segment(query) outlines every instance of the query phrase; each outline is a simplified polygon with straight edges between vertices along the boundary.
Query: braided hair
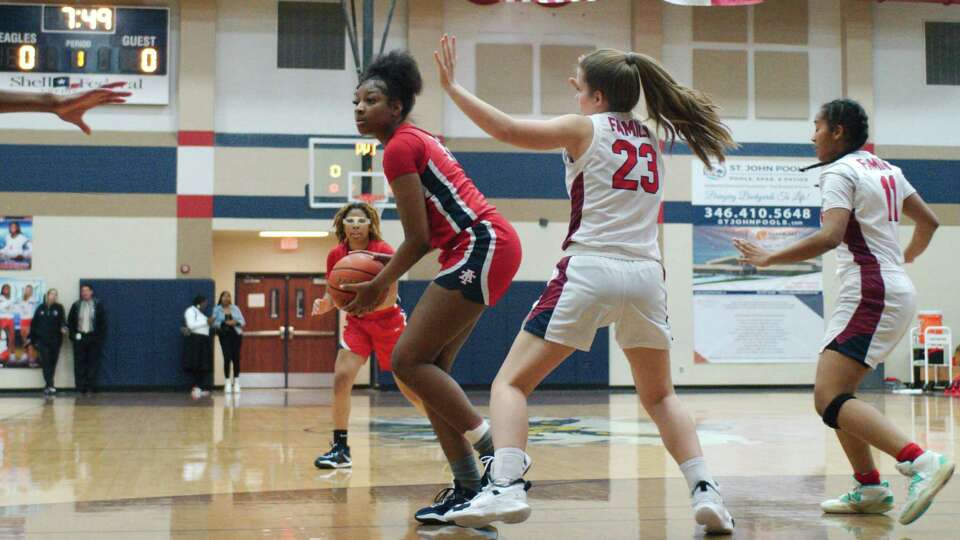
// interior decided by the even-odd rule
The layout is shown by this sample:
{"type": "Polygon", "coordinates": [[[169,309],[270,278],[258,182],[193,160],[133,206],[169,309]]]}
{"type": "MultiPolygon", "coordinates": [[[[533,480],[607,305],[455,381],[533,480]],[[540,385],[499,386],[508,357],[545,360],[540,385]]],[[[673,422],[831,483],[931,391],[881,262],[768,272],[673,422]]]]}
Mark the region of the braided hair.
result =
{"type": "Polygon", "coordinates": [[[821,107],[819,114],[832,130],[839,126],[843,127],[845,140],[847,144],[845,150],[832,160],[818,163],[799,169],[804,171],[828,165],[837,161],[850,153],[858,150],[867,142],[869,134],[869,126],[868,117],[864,109],[857,101],[847,98],[830,101],[821,107]]]}

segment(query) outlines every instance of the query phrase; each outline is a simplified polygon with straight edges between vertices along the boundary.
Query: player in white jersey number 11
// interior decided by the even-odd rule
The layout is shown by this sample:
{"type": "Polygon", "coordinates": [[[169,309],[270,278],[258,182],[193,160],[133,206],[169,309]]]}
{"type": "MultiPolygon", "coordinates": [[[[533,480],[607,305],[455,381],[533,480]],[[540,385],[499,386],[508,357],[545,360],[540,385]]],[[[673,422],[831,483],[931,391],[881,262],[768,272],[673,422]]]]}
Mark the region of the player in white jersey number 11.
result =
{"type": "Polygon", "coordinates": [[[908,329],[914,316],[916,292],[902,264],[912,262],[927,248],[938,225],[938,219],[897,167],[862,149],[868,138],[868,119],[862,107],[853,100],[841,99],[825,104],[816,117],[813,141],[822,170],[820,181],[823,198],[821,230],[773,254],[746,240],[735,240],[743,263],[758,267],[804,261],[837,249],[839,292],[822,347],[815,382],[815,407],[825,424],[833,428],[854,470],[854,490],[820,504],[825,513],[883,513],[893,509],[894,497],[886,482],[882,482],[871,452],[872,446],[897,459],[897,470],[910,478],[907,496],[898,520],[905,525],[919,518],[955,471],[952,459],[916,445],[874,407],[853,397],[865,375],[884,361],[908,329]],[[901,252],[897,228],[902,213],[917,224],[905,254],[901,252]]]}

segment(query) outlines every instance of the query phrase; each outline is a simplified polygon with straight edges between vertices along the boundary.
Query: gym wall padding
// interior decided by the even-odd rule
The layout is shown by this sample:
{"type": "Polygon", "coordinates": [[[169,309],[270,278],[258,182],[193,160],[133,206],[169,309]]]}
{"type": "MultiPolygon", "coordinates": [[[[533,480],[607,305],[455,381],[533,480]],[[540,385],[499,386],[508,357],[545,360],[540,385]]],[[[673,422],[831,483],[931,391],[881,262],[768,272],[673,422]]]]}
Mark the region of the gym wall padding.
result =
{"type": "MultiPolygon", "coordinates": [[[[545,283],[540,281],[515,281],[497,305],[485,312],[459,354],[453,368],[453,376],[461,385],[487,387],[492,383],[513,341],[532,305],[543,291],[545,283]]],[[[607,329],[600,329],[589,352],[576,352],[544,380],[541,386],[593,385],[606,387],[609,383],[609,341],[607,329]]],[[[400,281],[399,288],[401,303],[409,318],[413,314],[416,305],[430,281],[400,281]]],[[[395,387],[391,373],[379,372],[377,380],[381,386],[395,387]]]]}
{"type": "Polygon", "coordinates": [[[158,388],[189,387],[193,380],[182,370],[183,337],[180,330],[184,323],[184,313],[197,294],[203,294],[210,301],[206,313],[210,315],[215,302],[213,281],[208,279],[144,280],[128,279],[80,280],[92,285],[106,312],[107,330],[97,382],[100,389],[123,388],[158,388]]]}

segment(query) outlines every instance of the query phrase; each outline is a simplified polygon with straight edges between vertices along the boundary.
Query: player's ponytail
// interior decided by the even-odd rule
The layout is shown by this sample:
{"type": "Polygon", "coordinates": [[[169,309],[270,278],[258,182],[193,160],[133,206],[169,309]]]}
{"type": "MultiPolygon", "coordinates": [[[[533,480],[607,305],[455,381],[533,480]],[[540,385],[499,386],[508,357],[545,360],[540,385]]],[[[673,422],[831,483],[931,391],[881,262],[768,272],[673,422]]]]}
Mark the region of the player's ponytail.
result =
{"type": "Polygon", "coordinates": [[[665,134],[672,144],[678,136],[686,142],[701,161],[708,164],[711,157],[720,161],[724,161],[726,149],[738,147],[729,130],[720,120],[717,106],[701,92],[681,85],[655,60],[648,56],[631,52],[626,53],[612,49],[600,49],[582,57],[579,64],[585,80],[591,90],[598,90],[606,97],[612,112],[628,112],[633,110],[639,101],[642,90],[649,116],[665,134]]]}
{"type": "Polygon", "coordinates": [[[678,136],[686,142],[697,157],[705,164],[709,165],[711,157],[721,162],[725,160],[725,150],[738,147],[728,128],[720,119],[717,106],[704,94],[694,89],[681,85],[654,59],[645,55],[629,53],[627,59],[636,69],[642,86],[649,117],[655,121],[659,129],[663,131],[672,144],[678,136]]]}

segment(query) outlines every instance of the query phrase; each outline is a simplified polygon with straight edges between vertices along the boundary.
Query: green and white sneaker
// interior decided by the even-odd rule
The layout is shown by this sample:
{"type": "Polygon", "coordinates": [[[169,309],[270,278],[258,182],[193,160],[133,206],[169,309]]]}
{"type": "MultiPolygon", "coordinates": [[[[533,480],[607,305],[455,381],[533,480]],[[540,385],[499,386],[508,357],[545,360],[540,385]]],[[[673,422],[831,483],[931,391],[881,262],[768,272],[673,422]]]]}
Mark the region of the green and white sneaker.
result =
{"type": "Polygon", "coordinates": [[[951,478],[954,472],[955,466],[954,462],[946,456],[928,450],[912,462],[901,462],[896,465],[897,470],[902,474],[910,478],[907,499],[899,517],[899,522],[904,525],[909,524],[918,519],[931,505],[935,496],[951,478]]]}
{"type": "Polygon", "coordinates": [[[837,498],[824,501],[820,505],[823,512],[829,514],[882,514],[894,509],[894,497],[888,482],[884,481],[879,484],[860,484],[858,481],[853,489],[837,498]]]}

